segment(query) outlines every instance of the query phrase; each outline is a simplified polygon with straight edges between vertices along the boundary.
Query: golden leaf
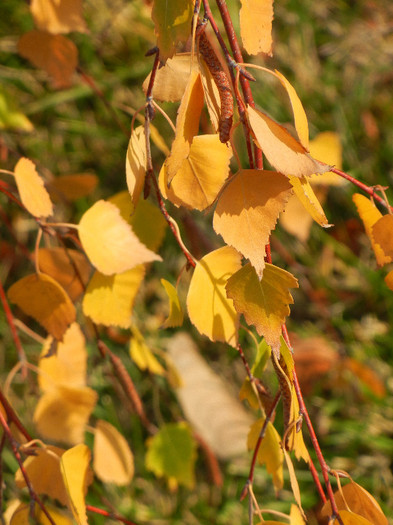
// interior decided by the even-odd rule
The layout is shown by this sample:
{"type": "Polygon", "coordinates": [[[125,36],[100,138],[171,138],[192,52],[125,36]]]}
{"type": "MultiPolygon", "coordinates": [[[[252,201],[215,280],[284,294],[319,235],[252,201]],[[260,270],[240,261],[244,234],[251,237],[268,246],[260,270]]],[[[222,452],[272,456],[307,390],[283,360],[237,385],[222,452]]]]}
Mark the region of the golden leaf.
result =
{"type": "Polygon", "coordinates": [[[18,51],[21,56],[29,60],[33,65],[46,71],[52,78],[54,88],[61,89],[69,87],[71,84],[73,74],[78,64],[78,51],[74,43],[67,38],[61,35],[52,35],[46,32],[33,30],[21,36],[18,43],[18,51]]]}
{"type": "Polygon", "coordinates": [[[234,248],[225,246],[207,254],[197,264],[192,277],[187,298],[187,308],[190,319],[201,334],[205,335],[213,341],[223,341],[233,346],[237,344],[239,317],[231,300],[226,297],[225,288],[228,279],[241,268],[241,256],[234,248]]]}
{"type": "Polygon", "coordinates": [[[86,25],[82,15],[82,4],[81,0],[32,0],[30,6],[31,13],[38,29],[54,34],[67,33],[75,31],[82,32],[87,32],[86,25]]]}
{"type": "Polygon", "coordinates": [[[112,203],[100,200],[85,212],[79,223],[79,236],[84,249],[87,255],[96,268],[105,275],[110,275],[123,272],[143,263],[162,260],[159,256],[144,246],[139,240],[127,222],[121,217],[119,209],[112,203]]]}
{"type": "Polygon", "coordinates": [[[96,175],[89,173],[81,173],[79,174],[63,175],[53,178],[48,185],[51,196],[55,202],[63,200],[72,202],[89,195],[94,191],[98,183],[98,178],[96,175]]]}
{"type": "Polygon", "coordinates": [[[85,428],[91,413],[95,406],[97,399],[97,393],[89,387],[72,387],[64,385],[59,385],[55,389],[47,391],[40,399],[36,407],[34,414],[34,422],[38,431],[43,437],[72,445],[84,441],[84,436],[85,428]]]}
{"type": "MultiPolygon", "coordinates": [[[[6,521],[7,524],[12,525],[31,525],[31,505],[29,505],[22,503],[13,511],[10,521],[6,521]]],[[[73,525],[74,523],[69,515],[62,511],[45,502],[45,507],[53,521],[57,525],[73,525]]],[[[38,504],[35,504],[34,509],[34,513],[35,523],[42,525],[51,525],[48,519],[38,504]]],[[[6,509],[8,510],[4,513],[5,517],[8,514],[9,508],[6,509]]],[[[20,503],[17,500],[16,503],[20,503]]]]}
{"type": "Polygon", "coordinates": [[[105,483],[113,483],[120,486],[128,485],[132,479],[134,474],[134,461],[132,453],[124,436],[112,425],[107,422],[102,420],[97,420],[94,438],[93,467],[95,472],[99,479],[105,483]]]}
{"type": "Polygon", "coordinates": [[[131,329],[132,335],[130,342],[130,357],[138,367],[142,370],[148,370],[153,373],[159,375],[164,375],[165,371],[162,366],[146,343],[144,337],[134,325],[131,329]]]}
{"type": "Polygon", "coordinates": [[[243,46],[247,53],[255,55],[261,52],[272,56],[272,32],[273,10],[273,0],[242,0],[242,6],[240,10],[240,29],[243,46]]]}
{"type": "MultiPolygon", "coordinates": [[[[220,121],[221,109],[221,105],[220,94],[216,83],[211,73],[204,60],[198,54],[200,72],[206,105],[213,128],[215,133],[217,133],[219,129],[220,121]]],[[[216,57],[219,57],[218,53],[216,57]]]]}
{"type": "Polygon", "coordinates": [[[136,206],[143,188],[145,180],[145,176],[147,167],[145,134],[143,126],[139,126],[132,132],[127,151],[126,162],[126,179],[129,192],[134,206],[136,206]]]}
{"type": "Polygon", "coordinates": [[[304,519],[303,518],[302,513],[298,506],[294,504],[291,505],[290,516],[290,525],[306,525],[306,523],[304,519]]]}
{"type": "Polygon", "coordinates": [[[228,281],[226,288],[227,296],[232,299],[237,312],[244,315],[246,322],[250,325],[254,325],[259,335],[265,337],[266,341],[277,354],[280,347],[281,327],[290,312],[288,305],[294,303],[288,288],[298,287],[298,282],[292,274],[267,262],[261,282],[250,262],[236,272],[228,281]]]}
{"type": "Polygon", "coordinates": [[[393,260],[393,215],[388,214],[381,217],[372,227],[372,233],[373,239],[375,244],[379,245],[387,258],[390,258],[391,263],[393,260]]]}
{"type": "Polygon", "coordinates": [[[261,148],[269,162],[278,171],[286,175],[301,176],[308,176],[315,173],[324,173],[329,170],[329,166],[321,163],[310,156],[305,148],[280,125],[263,113],[249,106],[247,110],[250,123],[257,145],[261,148]]]}
{"type": "Polygon", "coordinates": [[[274,228],[280,213],[283,209],[291,193],[291,185],[286,177],[281,173],[257,170],[240,170],[229,182],[221,194],[214,214],[213,225],[215,231],[221,235],[226,243],[236,248],[244,257],[248,258],[256,270],[258,277],[261,279],[265,265],[265,247],[269,240],[270,233],[274,228]]]}
{"type": "Polygon", "coordinates": [[[183,322],[183,313],[177,293],[176,288],[168,281],[164,279],[161,279],[161,283],[165,290],[169,300],[169,315],[162,326],[162,328],[174,327],[181,326],[183,322]]]}
{"type": "MultiPolygon", "coordinates": [[[[310,152],[313,157],[339,169],[342,169],[342,148],[340,139],[337,133],[328,131],[319,133],[310,143],[310,152]]],[[[346,180],[338,175],[330,171],[329,171],[321,175],[312,175],[309,180],[313,183],[324,185],[339,186],[347,184],[346,180]]]]}
{"type": "Polygon", "coordinates": [[[48,193],[44,186],[44,182],[37,172],[34,163],[30,160],[26,158],[21,158],[17,163],[15,167],[14,174],[16,183],[21,200],[29,213],[36,217],[47,217],[53,214],[53,206],[48,193]]]}
{"type": "Polygon", "coordinates": [[[296,476],[295,470],[292,461],[288,452],[283,447],[283,451],[289,474],[292,491],[297,504],[304,517],[304,515],[301,503],[301,495],[299,485],[296,476]]]}
{"type": "Polygon", "coordinates": [[[309,182],[308,178],[291,176],[289,179],[296,196],[299,200],[307,212],[311,215],[312,219],[318,223],[321,227],[327,228],[333,226],[328,221],[321,205],[314,191],[309,182]]]}
{"type": "Polygon", "coordinates": [[[37,321],[55,338],[61,340],[65,332],[71,323],[75,321],[76,315],[75,308],[70,299],[62,287],[51,277],[42,273],[40,274],[31,274],[21,279],[12,285],[8,291],[8,297],[11,302],[17,304],[20,309],[26,314],[32,317],[37,321]]]}

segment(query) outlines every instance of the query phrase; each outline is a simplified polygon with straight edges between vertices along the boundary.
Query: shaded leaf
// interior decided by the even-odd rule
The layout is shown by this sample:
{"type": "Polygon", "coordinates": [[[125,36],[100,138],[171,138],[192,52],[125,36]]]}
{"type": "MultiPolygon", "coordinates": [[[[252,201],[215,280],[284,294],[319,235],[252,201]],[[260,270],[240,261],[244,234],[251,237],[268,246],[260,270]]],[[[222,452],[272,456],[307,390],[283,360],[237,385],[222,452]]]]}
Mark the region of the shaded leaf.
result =
{"type": "MultiPolygon", "coordinates": [[[[284,457],[281,445],[281,440],[279,435],[273,425],[269,422],[267,425],[265,434],[258,451],[257,459],[260,464],[265,464],[267,471],[273,476],[273,482],[276,492],[280,490],[283,486],[283,465],[284,457]]],[[[254,450],[256,446],[264,421],[264,419],[260,419],[251,426],[248,436],[247,444],[248,450],[254,450]]]]}
{"type": "Polygon", "coordinates": [[[261,148],[269,162],[276,170],[286,175],[301,176],[308,176],[315,173],[324,173],[329,170],[329,166],[325,165],[314,159],[307,152],[307,150],[280,125],[261,112],[249,106],[247,110],[250,123],[257,145],[261,148]]]}
{"type": "Polygon", "coordinates": [[[71,323],[75,321],[76,315],[75,308],[70,299],[62,287],[51,277],[42,273],[40,274],[31,274],[21,279],[12,285],[8,291],[8,297],[11,302],[17,304],[20,309],[26,314],[32,317],[37,321],[55,338],[61,340],[65,332],[71,323]]]}
{"type": "Polygon", "coordinates": [[[393,291],[393,270],[386,275],[386,276],[384,280],[388,287],[393,291]]]}
{"type": "Polygon", "coordinates": [[[63,341],[58,343],[57,347],[56,354],[46,357],[53,341],[51,337],[46,340],[41,353],[39,364],[40,373],[38,379],[40,388],[45,392],[51,391],[59,385],[63,385],[73,387],[85,387],[86,380],[87,353],[85,343],[85,338],[78,324],[73,322],[64,335],[63,341]]]}
{"type": "MultiPolygon", "coordinates": [[[[218,132],[220,124],[221,104],[220,94],[216,83],[205,61],[202,59],[200,54],[198,54],[198,61],[206,105],[213,128],[214,132],[218,132]]],[[[214,42],[210,42],[214,50],[214,42]]],[[[219,58],[219,54],[217,52],[217,58],[219,58]]],[[[205,36],[209,39],[208,35],[205,36]]]]}
{"type": "Polygon", "coordinates": [[[196,445],[189,427],[184,421],[179,423],[169,423],[162,426],[156,434],[147,440],[147,451],[145,460],[146,468],[154,473],[158,477],[166,477],[170,487],[175,488],[180,484],[192,489],[195,484],[194,466],[196,458],[196,445]]]}
{"type": "Polygon", "coordinates": [[[267,262],[261,282],[251,264],[247,264],[230,278],[226,286],[227,296],[232,299],[237,312],[244,315],[246,322],[250,325],[254,325],[259,335],[265,337],[267,343],[272,347],[273,351],[278,352],[280,346],[281,326],[290,312],[288,305],[294,303],[288,288],[298,287],[298,283],[294,276],[288,272],[267,262]]]}
{"type": "Polygon", "coordinates": [[[53,34],[63,33],[67,33],[75,31],[82,32],[87,32],[86,25],[82,15],[82,0],[32,0],[30,6],[30,10],[37,28],[53,34]]]}
{"type": "Polygon", "coordinates": [[[82,304],[84,314],[92,319],[94,323],[106,326],[117,326],[123,328],[128,328],[131,324],[131,320],[132,310],[137,293],[145,275],[145,265],[138,265],[130,270],[117,274],[108,276],[99,272],[95,272],[86,290],[82,304]]]}
{"type": "Polygon", "coordinates": [[[22,203],[33,216],[40,217],[47,217],[53,214],[53,206],[48,193],[44,186],[43,180],[38,174],[35,166],[33,162],[26,158],[21,158],[16,164],[14,172],[15,180],[22,203]]]}
{"type": "Polygon", "coordinates": [[[274,228],[280,213],[283,209],[291,193],[291,185],[286,177],[280,173],[260,170],[240,170],[229,182],[223,191],[218,201],[214,215],[213,226],[216,232],[222,235],[225,242],[235,248],[250,260],[260,278],[262,277],[265,261],[265,246],[269,241],[270,233],[274,228]]]}
{"type": "Polygon", "coordinates": [[[93,467],[96,474],[104,483],[113,483],[120,486],[129,484],[133,477],[134,473],[134,461],[132,453],[124,436],[112,425],[107,422],[102,420],[97,420],[94,438],[93,467]]]}
{"type": "Polygon", "coordinates": [[[9,97],[7,92],[0,88],[0,129],[14,129],[23,131],[27,132],[31,132],[34,128],[32,122],[18,109],[17,105],[13,103],[13,100],[9,97]]]}
{"type": "MultiPolygon", "coordinates": [[[[31,518],[31,505],[21,503],[12,514],[10,521],[6,521],[7,524],[12,525],[29,525],[32,523],[31,518]]],[[[56,525],[73,525],[73,522],[70,516],[49,504],[45,501],[45,507],[56,525]]],[[[37,503],[34,507],[34,511],[35,523],[39,525],[51,525],[51,524],[37,503]]],[[[8,510],[5,514],[8,514],[8,510]]]]}
{"type": "Polygon", "coordinates": [[[239,318],[231,300],[226,297],[225,288],[228,279],[241,268],[241,256],[235,249],[225,246],[207,254],[197,264],[192,277],[187,298],[187,308],[190,319],[201,334],[205,335],[213,341],[221,341],[236,346],[239,318]]]}
{"type": "Polygon", "coordinates": [[[136,206],[144,186],[146,170],[147,169],[146,148],[146,139],[143,125],[133,129],[128,146],[126,158],[126,180],[129,192],[134,206],[136,206]]]}
{"type": "Polygon", "coordinates": [[[273,10],[273,0],[241,0],[242,6],[240,10],[240,28],[243,45],[248,54],[257,54],[261,52],[272,56],[272,32],[273,10]]]}
{"type": "Polygon", "coordinates": [[[35,66],[47,72],[50,77],[52,77],[53,87],[59,89],[63,89],[69,87],[72,82],[72,76],[78,64],[78,51],[74,43],[67,38],[61,35],[52,35],[46,32],[33,30],[21,36],[18,43],[18,51],[21,56],[29,60],[35,66]]]}
{"type": "Polygon", "coordinates": [[[169,315],[162,326],[164,328],[181,326],[183,322],[183,313],[177,293],[176,288],[168,281],[164,279],[161,279],[161,283],[165,290],[169,300],[169,315]]]}
{"type": "Polygon", "coordinates": [[[90,472],[89,465],[91,454],[89,449],[85,444],[80,444],[64,452],[61,458],[61,470],[63,478],[69,497],[69,506],[78,525],[88,525],[86,513],[85,496],[87,492],[87,486],[91,483],[92,479],[90,472]]]}
{"type": "Polygon", "coordinates": [[[164,375],[165,370],[155,356],[149,347],[146,343],[144,337],[136,327],[131,327],[132,335],[130,342],[130,357],[141,370],[148,370],[153,373],[160,375],[164,375]]]}
{"type": "Polygon", "coordinates": [[[388,214],[381,217],[372,227],[372,234],[374,243],[380,246],[385,256],[390,259],[391,263],[393,260],[393,215],[388,214]]]}
{"type": "Polygon", "coordinates": [[[64,200],[72,202],[89,195],[94,191],[98,183],[98,178],[96,175],[89,173],[82,173],[78,174],[62,175],[52,179],[48,185],[51,196],[54,201],[64,200]]]}
{"type": "Polygon", "coordinates": [[[47,391],[40,399],[36,407],[34,414],[34,422],[38,431],[43,437],[72,445],[84,441],[84,436],[85,428],[91,413],[95,406],[97,399],[97,393],[89,387],[72,387],[64,385],[60,385],[55,389],[47,391]]]}
{"type": "Polygon", "coordinates": [[[80,221],[78,230],[80,239],[87,256],[100,272],[106,275],[111,275],[115,273],[121,273],[143,263],[161,260],[160,256],[151,251],[142,244],[129,225],[121,216],[118,208],[110,202],[100,200],[85,212],[80,221]]]}

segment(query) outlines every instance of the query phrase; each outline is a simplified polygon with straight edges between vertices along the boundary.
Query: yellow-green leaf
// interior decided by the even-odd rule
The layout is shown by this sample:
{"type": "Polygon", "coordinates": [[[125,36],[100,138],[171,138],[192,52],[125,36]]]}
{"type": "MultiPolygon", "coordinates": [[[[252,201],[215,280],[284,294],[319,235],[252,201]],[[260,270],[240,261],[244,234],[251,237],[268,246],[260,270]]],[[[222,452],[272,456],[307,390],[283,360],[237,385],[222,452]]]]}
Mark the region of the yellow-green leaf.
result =
{"type": "Polygon", "coordinates": [[[196,458],[196,445],[189,427],[185,422],[166,424],[152,437],[147,440],[147,450],[145,462],[148,470],[153,471],[157,477],[166,477],[170,487],[174,488],[179,484],[183,485],[191,489],[194,487],[195,481],[194,466],[196,458]]]}
{"type": "Polygon", "coordinates": [[[130,270],[117,274],[109,276],[99,272],[95,272],[87,288],[84,296],[82,305],[84,314],[91,318],[94,323],[106,326],[117,326],[123,328],[129,328],[131,324],[132,309],[137,293],[145,275],[145,265],[138,265],[130,270]]]}
{"type": "Polygon", "coordinates": [[[71,323],[75,321],[76,315],[75,308],[70,299],[62,287],[51,277],[42,273],[40,274],[31,274],[21,279],[12,285],[8,291],[8,297],[11,302],[18,305],[24,313],[32,317],[38,322],[55,338],[61,340],[65,332],[71,323]]]}
{"type": "Polygon", "coordinates": [[[16,164],[14,172],[15,180],[22,203],[33,216],[40,217],[47,217],[53,214],[53,206],[48,193],[44,186],[44,182],[37,172],[34,163],[30,160],[26,158],[21,158],[16,164]]]}
{"type": "Polygon", "coordinates": [[[125,438],[114,426],[103,420],[97,420],[94,438],[94,444],[93,467],[96,474],[104,483],[113,483],[120,486],[128,485],[132,479],[134,474],[134,461],[132,453],[125,438]]]}
{"type": "Polygon", "coordinates": [[[272,32],[273,10],[273,0],[242,0],[242,6],[240,12],[240,28],[243,45],[248,54],[257,54],[261,52],[272,56],[272,32]]]}
{"type": "Polygon", "coordinates": [[[92,479],[90,474],[89,465],[91,454],[89,449],[85,444],[79,444],[63,453],[61,459],[61,470],[63,478],[69,497],[69,506],[78,525],[88,525],[86,510],[85,497],[87,492],[87,488],[92,479]]]}
{"type": "Polygon", "coordinates": [[[205,335],[213,341],[221,341],[236,346],[239,317],[233,305],[232,300],[227,298],[225,288],[228,279],[241,268],[241,255],[231,247],[225,246],[207,254],[197,264],[192,277],[187,299],[187,308],[190,319],[201,334],[205,335]]]}
{"type": "Polygon", "coordinates": [[[176,288],[168,281],[164,279],[161,279],[161,283],[165,290],[169,300],[169,315],[168,317],[162,326],[164,328],[181,326],[183,322],[183,313],[177,293],[176,288]]]}
{"type": "Polygon", "coordinates": [[[225,242],[235,248],[251,261],[260,279],[262,277],[265,261],[265,247],[269,240],[270,233],[274,228],[279,215],[283,209],[291,193],[291,185],[287,177],[277,172],[254,170],[240,170],[229,182],[223,191],[218,201],[214,215],[213,226],[216,232],[222,235],[225,242]]]}
{"type": "Polygon", "coordinates": [[[14,102],[9,96],[7,92],[0,88],[0,129],[14,129],[23,131],[27,132],[31,132],[34,128],[32,122],[20,111],[18,107],[14,102]]]}
{"type": "Polygon", "coordinates": [[[288,288],[298,287],[298,283],[294,276],[288,272],[271,264],[266,263],[262,280],[260,281],[253,267],[249,263],[242,268],[229,279],[226,288],[228,297],[232,299],[237,312],[244,315],[246,322],[250,325],[254,325],[259,335],[264,336],[267,342],[276,353],[280,347],[281,326],[290,312],[288,305],[294,303],[288,288]]]}
{"type": "Polygon", "coordinates": [[[144,185],[147,166],[146,151],[146,142],[144,128],[142,125],[133,130],[128,146],[126,158],[126,180],[129,192],[134,206],[137,204],[144,185]]]}
{"type": "Polygon", "coordinates": [[[118,208],[110,202],[100,200],[85,212],[79,223],[79,237],[87,255],[96,268],[105,275],[110,275],[123,272],[143,263],[160,260],[162,258],[143,245],[127,223],[121,216],[118,208]]]}

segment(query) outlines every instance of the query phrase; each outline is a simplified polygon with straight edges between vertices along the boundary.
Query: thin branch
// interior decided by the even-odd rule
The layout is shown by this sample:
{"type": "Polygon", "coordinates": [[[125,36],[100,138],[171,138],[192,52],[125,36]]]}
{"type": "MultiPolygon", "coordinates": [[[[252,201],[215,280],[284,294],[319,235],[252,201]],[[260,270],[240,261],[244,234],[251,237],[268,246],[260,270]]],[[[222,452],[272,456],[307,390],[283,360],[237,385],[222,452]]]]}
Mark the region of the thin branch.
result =
{"type": "Polygon", "coordinates": [[[137,525],[136,523],[125,518],[115,513],[106,511],[106,510],[90,505],[86,505],[86,510],[93,513],[98,514],[105,517],[125,524],[126,525],[137,525]]]}

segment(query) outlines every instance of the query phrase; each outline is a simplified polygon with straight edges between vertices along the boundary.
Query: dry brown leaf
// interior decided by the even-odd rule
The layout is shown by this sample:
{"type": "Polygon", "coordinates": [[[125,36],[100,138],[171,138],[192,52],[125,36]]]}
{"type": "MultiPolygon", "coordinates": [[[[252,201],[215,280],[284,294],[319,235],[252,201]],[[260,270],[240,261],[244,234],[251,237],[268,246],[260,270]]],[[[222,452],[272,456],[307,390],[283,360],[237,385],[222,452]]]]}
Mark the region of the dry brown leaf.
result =
{"type": "Polygon", "coordinates": [[[48,193],[44,186],[44,182],[37,172],[34,163],[30,160],[26,158],[21,158],[16,164],[14,172],[15,180],[22,203],[33,216],[40,217],[47,217],[53,214],[53,206],[48,193]]]}
{"type": "Polygon", "coordinates": [[[241,0],[242,6],[240,10],[240,26],[241,36],[244,48],[248,54],[257,54],[261,52],[272,56],[272,32],[273,10],[273,0],[241,0]]]}
{"type": "Polygon", "coordinates": [[[82,0],[32,0],[30,6],[31,13],[38,29],[54,34],[67,33],[74,31],[83,32],[87,32],[86,25],[82,15],[82,0]]]}

